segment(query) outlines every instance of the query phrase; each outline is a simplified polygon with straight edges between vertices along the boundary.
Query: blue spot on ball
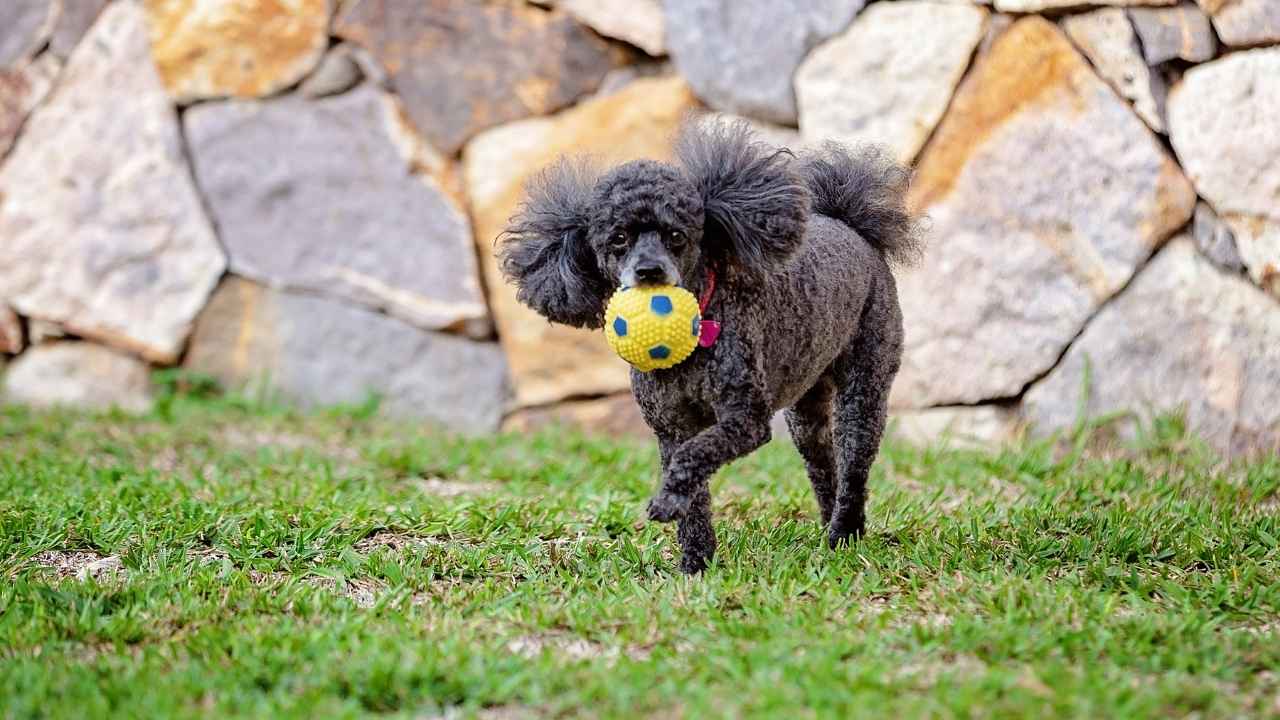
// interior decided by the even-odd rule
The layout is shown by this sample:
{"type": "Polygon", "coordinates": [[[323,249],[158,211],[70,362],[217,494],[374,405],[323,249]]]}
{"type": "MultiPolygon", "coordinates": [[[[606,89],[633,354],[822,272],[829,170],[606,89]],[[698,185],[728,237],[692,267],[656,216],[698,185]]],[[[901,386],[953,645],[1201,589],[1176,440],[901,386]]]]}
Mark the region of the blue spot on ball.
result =
{"type": "Polygon", "coordinates": [[[699,315],[695,315],[692,320],[692,324],[691,331],[693,336],[697,338],[700,334],[700,328],[701,320],[699,315]]]}
{"type": "Polygon", "coordinates": [[[649,349],[649,354],[652,359],[659,360],[667,359],[670,355],[670,349],[662,344],[649,349]]]}
{"type": "Polygon", "coordinates": [[[664,316],[672,312],[673,308],[673,304],[670,298],[664,295],[656,295],[651,298],[650,308],[656,315],[664,316]]]}
{"type": "Polygon", "coordinates": [[[628,328],[626,320],[621,317],[616,317],[613,323],[613,327],[615,334],[619,337],[625,337],[627,334],[628,328]]]}

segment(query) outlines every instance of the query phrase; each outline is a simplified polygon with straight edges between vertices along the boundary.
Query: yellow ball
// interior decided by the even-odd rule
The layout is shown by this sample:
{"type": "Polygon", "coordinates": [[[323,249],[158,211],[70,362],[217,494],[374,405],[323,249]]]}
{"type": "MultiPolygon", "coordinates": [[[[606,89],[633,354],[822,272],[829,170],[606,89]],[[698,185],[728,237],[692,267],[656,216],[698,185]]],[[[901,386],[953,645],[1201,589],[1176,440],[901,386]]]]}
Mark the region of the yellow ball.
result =
{"type": "Polygon", "coordinates": [[[688,290],[675,286],[643,286],[618,290],[609,301],[605,314],[605,332],[608,343],[620,357],[642,372],[669,368],[685,360],[697,346],[700,332],[700,314],[697,300],[688,290]]]}

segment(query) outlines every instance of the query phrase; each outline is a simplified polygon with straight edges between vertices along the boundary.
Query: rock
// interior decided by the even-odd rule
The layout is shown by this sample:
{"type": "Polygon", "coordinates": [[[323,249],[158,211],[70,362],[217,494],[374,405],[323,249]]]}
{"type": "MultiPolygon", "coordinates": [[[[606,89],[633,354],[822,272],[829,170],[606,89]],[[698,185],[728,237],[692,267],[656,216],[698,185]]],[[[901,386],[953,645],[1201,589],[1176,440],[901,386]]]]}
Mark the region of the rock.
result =
{"type": "Polygon", "coordinates": [[[1220,219],[1210,206],[1204,202],[1198,202],[1194,213],[1193,230],[1193,239],[1198,250],[1215,265],[1229,272],[1237,274],[1245,272],[1246,267],[1238,251],[1234,233],[1228,225],[1220,219]]]}
{"type": "Polygon", "coordinates": [[[665,24],[661,0],[565,0],[559,5],[578,20],[602,35],[622,40],[636,46],[652,57],[665,55],[665,24]]]}
{"type": "Polygon", "coordinates": [[[1191,69],[1170,95],[1169,106],[1170,140],[1188,175],[1201,195],[1221,214],[1244,214],[1280,219],[1280,145],[1280,133],[1276,132],[1276,118],[1280,116],[1280,47],[1240,52],[1191,69]]]}
{"type": "Polygon", "coordinates": [[[811,51],[796,73],[795,84],[801,133],[810,142],[829,139],[856,145],[870,143],[886,146],[900,162],[909,162],[915,157],[942,116],[982,36],[986,11],[978,7],[905,0],[870,5],[847,30],[811,51]]]}
{"type": "Polygon", "coordinates": [[[677,67],[702,99],[717,110],[742,114],[785,125],[797,124],[797,108],[792,83],[796,70],[811,49],[829,37],[845,29],[866,0],[665,0],[667,23],[667,47],[677,67]]]}
{"type": "Polygon", "coordinates": [[[976,55],[981,57],[986,55],[995,41],[1009,29],[1017,18],[1011,15],[995,13],[988,16],[984,35],[979,44],[976,55]]]}
{"type": "MultiPolygon", "coordinates": [[[[1004,13],[1031,13],[1075,8],[1081,5],[1081,0],[994,0],[994,5],[997,11],[1004,13]]],[[[1164,6],[1176,4],[1178,0],[1090,0],[1087,5],[1110,6],[1164,6]]]]}
{"type": "Polygon", "coordinates": [[[61,0],[61,10],[49,41],[49,51],[59,58],[67,59],[110,0],[61,0]]]}
{"type": "Polygon", "coordinates": [[[608,394],[629,389],[629,369],[604,343],[603,333],[552,325],[516,301],[514,289],[503,280],[493,259],[493,244],[522,199],[524,181],[565,153],[591,154],[603,164],[640,157],[669,158],[670,140],[685,115],[698,105],[687,85],[679,78],[638,80],[615,94],[591,100],[553,117],[525,120],[489,130],[473,139],[464,152],[464,173],[476,230],[476,242],[485,270],[490,303],[511,367],[517,402],[520,406],[550,404],[571,396],[608,394]]]}
{"type": "Polygon", "coordinates": [[[1280,42],[1280,4],[1273,0],[1196,0],[1202,9],[1210,15],[1218,36],[1224,44],[1234,47],[1250,47],[1280,42]]]}
{"type": "Polygon", "coordinates": [[[408,159],[409,166],[414,174],[427,176],[434,182],[442,186],[460,206],[463,202],[463,194],[457,172],[458,168],[453,159],[445,157],[438,149],[430,145],[414,128],[403,105],[395,95],[385,92],[382,96],[387,108],[385,128],[388,136],[402,156],[408,159]]]}
{"type": "Polygon", "coordinates": [[[368,50],[355,44],[343,42],[337,45],[334,49],[344,53],[357,63],[362,74],[365,79],[377,85],[385,90],[391,91],[391,81],[386,69],[368,50]]]}
{"type": "Polygon", "coordinates": [[[477,131],[509,121],[553,112],[592,92],[616,62],[609,45],[561,11],[549,12],[519,3],[478,3],[441,0],[390,0],[349,4],[339,16],[336,33],[367,48],[383,64],[414,125],[437,149],[452,155],[477,131]]]}
{"type": "Polygon", "coordinates": [[[213,375],[229,386],[272,391],[305,406],[361,403],[374,393],[382,397],[382,409],[393,415],[426,419],[464,431],[497,430],[506,399],[506,368],[499,346],[415,328],[394,318],[319,297],[278,292],[234,276],[224,280],[199,318],[186,359],[186,367],[213,375]]]}
{"type": "Polygon", "coordinates": [[[1181,59],[1190,62],[1202,62],[1213,58],[1217,49],[1217,41],[1208,19],[1195,3],[1183,0],[1177,7],[1161,8],[1132,8],[1128,13],[1141,44],[1143,55],[1150,66],[1176,59],[1181,59]]]}
{"type": "Polygon", "coordinates": [[[1280,404],[1275,403],[1275,389],[1280,386],[1280,308],[1246,281],[1223,274],[1195,251],[1189,237],[1172,242],[1142,271],[1127,290],[1094,318],[1054,371],[1027,393],[1023,411],[1039,433],[1073,426],[1089,374],[1085,407],[1090,418],[1127,411],[1142,416],[1184,410],[1190,429],[1222,451],[1236,456],[1280,451],[1280,404]]]}
{"type": "Polygon", "coordinates": [[[4,354],[15,355],[22,352],[25,346],[25,342],[22,324],[20,318],[0,299],[0,355],[4,354]]]}
{"type": "Polygon", "coordinates": [[[21,65],[35,53],[47,40],[59,11],[59,0],[5,0],[0,5],[0,68],[21,65]]]}
{"type": "Polygon", "coordinates": [[[364,73],[360,62],[356,57],[352,46],[344,44],[336,47],[327,53],[315,70],[298,88],[298,93],[307,98],[314,99],[340,94],[352,89],[364,79],[364,73]]]}
{"type": "Polygon", "coordinates": [[[102,346],[81,342],[61,342],[33,347],[11,363],[3,379],[3,391],[0,395],[6,403],[43,407],[63,406],[85,409],[107,409],[113,407],[133,412],[145,412],[152,402],[149,372],[146,364],[132,357],[102,346]]]}
{"type": "Polygon", "coordinates": [[[37,345],[68,337],[66,331],[60,324],[33,318],[28,320],[28,339],[31,345],[37,345]]]}
{"type": "Polygon", "coordinates": [[[395,109],[383,92],[369,86],[314,102],[294,95],[265,101],[231,100],[192,107],[184,117],[195,173],[227,251],[231,270],[269,285],[344,297],[387,312],[425,329],[464,329],[474,335],[487,336],[489,329],[468,220],[463,210],[429,177],[411,174],[411,161],[396,144],[390,127],[397,121],[395,109]]]}
{"type": "Polygon", "coordinates": [[[1196,188],[1233,231],[1240,254],[1253,280],[1280,297],[1280,165],[1274,159],[1280,156],[1280,136],[1275,131],[1275,118],[1280,115],[1280,47],[1239,52],[1189,70],[1171,95],[1169,105],[1170,141],[1196,188]]]}
{"type": "Polygon", "coordinates": [[[812,146],[803,137],[797,129],[778,125],[758,120],[725,114],[729,117],[746,121],[756,135],[758,139],[775,147],[796,150],[812,146]]]}
{"type": "Polygon", "coordinates": [[[639,408],[631,394],[625,393],[594,399],[565,402],[554,405],[519,410],[506,418],[502,430],[510,432],[531,432],[559,426],[571,428],[580,432],[616,437],[630,437],[653,439],[653,434],[644,421],[639,408]]]}
{"type": "Polygon", "coordinates": [[[164,83],[177,101],[185,103],[201,99],[228,97],[250,98],[270,95],[298,82],[316,66],[327,48],[330,17],[329,0],[240,0],[234,3],[223,0],[145,0],[151,28],[152,51],[164,83]]]}
{"type": "Polygon", "coordinates": [[[945,446],[959,448],[993,448],[1008,444],[1017,439],[1021,433],[1021,423],[1016,410],[1003,405],[980,405],[972,406],[942,407],[894,412],[891,417],[890,428],[891,436],[918,446],[945,446]]]}
{"type": "Polygon", "coordinates": [[[932,220],[931,244],[920,268],[898,277],[908,343],[892,401],[897,408],[971,403],[1017,396],[1027,384],[1049,370],[1095,310],[1123,286],[1152,252],[1191,216],[1196,198],[1192,188],[1149,130],[1093,72],[1054,25],[1035,16],[1020,20],[998,38],[965,80],[918,167],[909,202],[932,220]]]}
{"type": "Polygon", "coordinates": [[[1243,262],[1248,269],[1248,273],[1255,283],[1274,296],[1280,299],[1280,221],[1264,217],[1235,214],[1230,214],[1222,217],[1232,231],[1243,262]]]}
{"type": "Polygon", "coordinates": [[[44,99],[53,86],[62,64],[51,55],[45,54],[33,62],[16,69],[0,70],[0,160],[4,157],[11,148],[28,116],[44,99]]]}
{"type": "Polygon", "coordinates": [[[1168,89],[1161,75],[1149,68],[1143,57],[1134,29],[1123,9],[1105,8],[1088,13],[1069,16],[1062,21],[1063,30],[1090,61],[1102,77],[1123,97],[1130,101],[1138,115],[1155,131],[1165,133],[1165,105],[1168,89]]]}
{"type": "Polygon", "coordinates": [[[388,91],[392,88],[386,69],[364,48],[349,42],[339,42],[328,50],[311,74],[300,83],[296,92],[311,98],[324,97],[345,92],[364,82],[368,82],[388,91]]]}
{"type": "Polygon", "coordinates": [[[669,60],[660,60],[653,59],[627,65],[611,70],[602,80],[594,96],[603,96],[617,92],[636,80],[644,78],[667,77],[675,74],[674,67],[669,60]]]}
{"type": "Polygon", "coordinates": [[[176,361],[193,319],[224,269],[225,261],[190,178],[173,109],[148,55],[145,15],[132,2],[115,2],[108,6],[68,62],[55,91],[29,118],[19,142],[0,171],[0,293],[24,316],[63,323],[72,333],[127,349],[161,364],[176,361]]]}

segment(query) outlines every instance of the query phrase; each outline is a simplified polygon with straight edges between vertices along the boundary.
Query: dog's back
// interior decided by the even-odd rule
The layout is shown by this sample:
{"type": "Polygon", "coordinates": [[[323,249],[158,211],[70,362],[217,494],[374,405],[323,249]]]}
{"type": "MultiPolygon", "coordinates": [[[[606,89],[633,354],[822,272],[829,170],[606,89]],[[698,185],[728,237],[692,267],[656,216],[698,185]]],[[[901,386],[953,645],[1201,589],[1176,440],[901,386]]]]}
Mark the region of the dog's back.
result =
{"type": "Polygon", "coordinates": [[[879,326],[887,341],[901,336],[896,286],[890,266],[875,245],[845,223],[820,213],[812,214],[803,241],[794,255],[763,279],[760,299],[747,301],[754,308],[736,307],[726,311],[738,317],[737,322],[748,324],[764,340],[762,351],[774,411],[793,405],[829,368],[864,327],[879,326]]]}
{"type": "Polygon", "coordinates": [[[896,369],[900,360],[902,324],[891,265],[911,263],[920,251],[919,233],[904,201],[909,174],[872,147],[856,153],[831,143],[818,152],[803,154],[796,167],[811,195],[811,212],[804,235],[793,254],[761,278],[758,294],[750,288],[739,290],[746,298],[728,299],[724,312],[759,336],[774,411],[793,405],[830,367],[861,331],[877,333],[885,363],[896,369]]]}

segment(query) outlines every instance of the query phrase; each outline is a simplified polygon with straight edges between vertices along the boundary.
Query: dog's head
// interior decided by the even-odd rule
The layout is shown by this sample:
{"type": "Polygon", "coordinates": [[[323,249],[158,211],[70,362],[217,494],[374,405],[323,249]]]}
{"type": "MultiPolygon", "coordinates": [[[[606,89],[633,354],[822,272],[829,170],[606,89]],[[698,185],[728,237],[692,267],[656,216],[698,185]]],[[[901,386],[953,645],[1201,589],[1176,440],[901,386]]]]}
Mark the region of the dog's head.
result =
{"type": "Polygon", "coordinates": [[[696,188],[686,175],[674,166],[649,160],[639,160],[622,165],[605,174],[595,185],[590,218],[586,236],[601,275],[611,286],[662,285],[679,285],[686,279],[692,279],[702,263],[703,201],[696,188]]]}
{"type": "Polygon", "coordinates": [[[528,185],[526,201],[505,232],[499,252],[503,273],[518,286],[518,299],[552,321],[580,327],[601,327],[607,297],[621,285],[672,284],[695,288],[708,264],[737,277],[753,277],[785,259],[799,243],[809,211],[810,195],[793,169],[790,154],[756,142],[746,124],[688,124],[676,146],[679,165],[643,160],[623,164],[598,177],[582,162],[563,161],[542,172],[528,185]]]}

